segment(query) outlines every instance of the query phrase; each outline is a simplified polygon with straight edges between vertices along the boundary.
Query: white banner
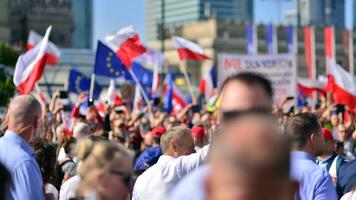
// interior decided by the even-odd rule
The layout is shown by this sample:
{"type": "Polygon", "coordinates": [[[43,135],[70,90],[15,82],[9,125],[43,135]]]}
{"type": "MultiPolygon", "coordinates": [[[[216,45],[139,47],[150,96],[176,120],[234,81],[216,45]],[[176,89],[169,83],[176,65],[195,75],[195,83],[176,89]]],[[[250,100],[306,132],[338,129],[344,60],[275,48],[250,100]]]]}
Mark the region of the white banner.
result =
{"type": "Polygon", "coordinates": [[[274,90],[274,103],[278,103],[286,97],[290,96],[294,96],[296,99],[297,87],[297,70],[295,56],[289,54],[267,55],[249,55],[227,54],[218,54],[218,80],[221,84],[225,78],[232,74],[249,71],[250,72],[255,72],[261,74],[267,78],[272,82],[274,90]]]}

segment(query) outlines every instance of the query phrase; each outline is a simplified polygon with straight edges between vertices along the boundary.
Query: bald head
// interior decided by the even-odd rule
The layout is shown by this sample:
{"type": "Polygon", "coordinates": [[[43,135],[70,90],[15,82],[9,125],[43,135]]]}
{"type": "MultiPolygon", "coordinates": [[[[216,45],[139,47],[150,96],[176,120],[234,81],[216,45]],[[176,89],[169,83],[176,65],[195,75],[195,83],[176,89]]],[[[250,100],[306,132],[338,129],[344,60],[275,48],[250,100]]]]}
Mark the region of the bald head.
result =
{"type": "Polygon", "coordinates": [[[257,74],[251,73],[239,73],[241,74],[234,75],[230,77],[225,80],[222,87],[221,111],[237,111],[250,109],[257,108],[264,108],[271,109],[272,105],[272,101],[273,91],[270,82],[265,78],[257,74]]]}
{"type": "Polygon", "coordinates": [[[212,168],[206,182],[208,199],[293,199],[293,193],[291,190],[289,176],[289,146],[285,138],[277,133],[276,121],[271,116],[251,114],[252,115],[242,116],[237,120],[226,123],[224,127],[215,139],[212,147],[210,160],[212,168]],[[258,192],[255,191],[258,187],[258,192]]]}
{"type": "MultiPolygon", "coordinates": [[[[12,130],[21,135],[22,134],[29,134],[31,135],[37,128],[37,123],[40,118],[41,114],[41,105],[37,99],[31,95],[23,95],[15,97],[11,102],[9,108],[7,117],[8,121],[8,129],[12,130]]],[[[31,138],[30,135],[29,138],[31,138]]]]}

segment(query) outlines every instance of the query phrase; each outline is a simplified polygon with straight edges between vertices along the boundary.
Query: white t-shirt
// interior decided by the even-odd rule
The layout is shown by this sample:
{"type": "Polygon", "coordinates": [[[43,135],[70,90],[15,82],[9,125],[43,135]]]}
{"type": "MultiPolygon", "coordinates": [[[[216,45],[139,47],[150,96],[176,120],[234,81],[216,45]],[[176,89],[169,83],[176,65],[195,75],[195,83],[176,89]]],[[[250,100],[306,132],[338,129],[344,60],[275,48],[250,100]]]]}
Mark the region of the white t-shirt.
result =
{"type": "Polygon", "coordinates": [[[355,200],[356,198],[356,191],[350,191],[352,192],[347,192],[349,193],[344,194],[340,200],[355,200]]]}
{"type": "Polygon", "coordinates": [[[81,179],[79,175],[77,175],[72,177],[66,181],[64,183],[61,187],[60,192],[60,200],[67,200],[71,198],[75,198],[76,197],[76,193],[78,188],[80,184],[81,179]]]}
{"type": "Polygon", "coordinates": [[[58,191],[52,184],[48,183],[45,185],[45,193],[48,194],[52,194],[52,197],[57,200],[58,198],[58,191]]]}

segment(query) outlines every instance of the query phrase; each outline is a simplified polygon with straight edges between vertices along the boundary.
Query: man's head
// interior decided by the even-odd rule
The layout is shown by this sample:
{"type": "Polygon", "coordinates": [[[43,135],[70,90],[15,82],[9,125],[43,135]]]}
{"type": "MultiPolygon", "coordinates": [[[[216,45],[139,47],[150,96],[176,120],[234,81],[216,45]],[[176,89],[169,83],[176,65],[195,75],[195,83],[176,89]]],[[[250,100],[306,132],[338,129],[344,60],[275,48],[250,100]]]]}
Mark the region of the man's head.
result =
{"type": "Polygon", "coordinates": [[[56,136],[58,144],[61,144],[62,143],[64,138],[66,135],[66,126],[65,128],[64,124],[59,125],[56,129],[56,136]]]}
{"type": "Polygon", "coordinates": [[[81,122],[79,123],[74,127],[73,132],[73,137],[78,140],[84,138],[85,138],[92,134],[91,133],[90,127],[85,123],[81,122]]]}
{"type": "Polygon", "coordinates": [[[8,129],[15,132],[25,139],[26,141],[30,141],[32,138],[36,137],[37,131],[39,129],[41,120],[41,105],[36,99],[36,98],[30,95],[22,95],[14,98],[10,104],[7,117],[8,123],[8,129]]]}
{"type": "Polygon", "coordinates": [[[349,135],[346,128],[344,124],[339,124],[337,127],[338,136],[340,141],[343,142],[347,140],[349,136],[349,135]]]}
{"type": "Polygon", "coordinates": [[[173,157],[178,157],[184,155],[188,155],[195,152],[194,148],[194,144],[190,129],[183,126],[173,126],[163,135],[161,137],[161,145],[162,151],[164,155],[169,155],[173,157]]]}
{"type": "Polygon", "coordinates": [[[290,180],[289,175],[290,159],[288,142],[283,136],[277,133],[276,121],[272,117],[260,115],[252,114],[240,117],[238,120],[235,119],[224,124],[224,126],[214,139],[211,151],[210,164],[211,162],[211,169],[205,180],[205,187],[207,194],[207,199],[211,200],[226,199],[267,199],[284,199],[294,199],[294,194],[297,187],[295,183],[290,180]]]}
{"type": "Polygon", "coordinates": [[[311,113],[301,113],[290,117],[286,125],[285,130],[286,135],[289,136],[292,146],[293,150],[298,150],[307,152],[314,156],[314,157],[322,155],[323,151],[323,140],[321,126],[317,116],[311,113]]]}
{"type": "Polygon", "coordinates": [[[221,105],[220,107],[222,112],[231,111],[238,111],[258,108],[265,109],[271,109],[272,105],[273,90],[270,81],[263,77],[259,75],[252,73],[245,72],[234,75],[226,79],[222,85],[221,90],[222,94],[221,105]]]}

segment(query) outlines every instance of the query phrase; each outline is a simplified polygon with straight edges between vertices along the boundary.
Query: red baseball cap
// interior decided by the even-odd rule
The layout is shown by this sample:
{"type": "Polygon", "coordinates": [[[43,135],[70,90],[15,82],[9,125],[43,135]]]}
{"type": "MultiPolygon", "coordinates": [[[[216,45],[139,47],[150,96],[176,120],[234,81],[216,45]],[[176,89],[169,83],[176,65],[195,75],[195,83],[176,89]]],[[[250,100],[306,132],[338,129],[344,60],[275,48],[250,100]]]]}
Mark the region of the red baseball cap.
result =
{"type": "Polygon", "coordinates": [[[327,129],[326,128],[322,128],[322,132],[324,139],[328,139],[333,141],[334,139],[331,132],[327,129]]]}
{"type": "Polygon", "coordinates": [[[199,138],[203,138],[205,135],[205,131],[203,127],[198,126],[194,126],[191,130],[192,134],[192,136],[199,137],[199,138]]]}
{"type": "Polygon", "coordinates": [[[151,132],[152,139],[153,138],[160,138],[165,132],[166,131],[164,127],[160,126],[156,126],[158,127],[153,128],[151,132]]]}

